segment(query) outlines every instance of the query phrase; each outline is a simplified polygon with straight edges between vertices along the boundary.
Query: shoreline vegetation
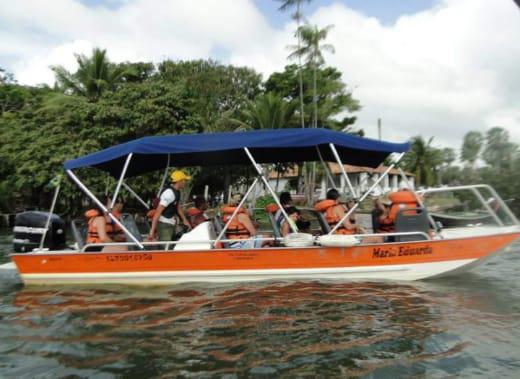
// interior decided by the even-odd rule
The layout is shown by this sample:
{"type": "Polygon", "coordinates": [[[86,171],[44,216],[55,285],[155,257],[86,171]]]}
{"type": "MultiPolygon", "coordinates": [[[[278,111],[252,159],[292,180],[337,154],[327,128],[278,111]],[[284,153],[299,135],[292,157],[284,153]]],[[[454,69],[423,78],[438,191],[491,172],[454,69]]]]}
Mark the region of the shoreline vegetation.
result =
{"type": "MultiPolygon", "coordinates": [[[[206,60],[114,63],[110,61],[106,50],[95,47],[90,55],[76,55],[78,69],[71,73],[61,66],[52,66],[56,80],[54,87],[46,85],[30,86],[19,84],[12,74],[0,67],[0,200],[0,213],[13,213],[18,208],[28,206],[47,208],[53,193],[48,184],[57,174],[61,174],[64,161],[137,138],[152,135],[199,133],[281,128],[320,127],[363,135],[363,130],[357,128],[355,113],[362,109],[352,90],[343,80],[339,70],[326,64],[323,52],[334,53],[334,47],[325,42],[332,25],[322,28],[308,23],[301,12],[305,0],[281,0],[280,11],[295,9],[293,17],[297,22],[295,37],[297,44],[289,47],[288,63],[283,70],[264,78],[252,68],[223,64],[211,59],[206,60]]],[[[511,141],[505,127],[494,126],[485,132],[471,131],[466,134],[460,151],[433,146],[433,136],[416,136],[411,139],[411,150],[400,165],[407,171],[414,174],[417,186],[454,185],[482,182],[493,185],[505,199],[517,197],[516,190],[520,186],[520,157],[518,146],[511,141]]],[[[232,184],[250,182],[253,172],[246,167],[191,168],[194,179],[190,189],[192,194],[201,194],[207,184],[213,193],[225,193],[232,184]]],[[[84,197],[69,180],[64,180],[57,210],[59,214],[78,215],[87,205],[84,197]]],[[[298,171],[299,176],[290,186],[310,198],[322,176],[319,165],[303,164],[298,171]]],[[[115,186],[115,178],[106,178],[94,169],[78,173],[96,194],[111,192],[115,186]]],[[[130,179],[130,186],[148,200],[155,196],[162,172],[130,179]]],[[[290,169],[293,165],[280,164],[271,167],[280,174],[290,169]]],[[[520,201],[514,200],[509,204],[517,214],[520,210],[520,201]]]]}

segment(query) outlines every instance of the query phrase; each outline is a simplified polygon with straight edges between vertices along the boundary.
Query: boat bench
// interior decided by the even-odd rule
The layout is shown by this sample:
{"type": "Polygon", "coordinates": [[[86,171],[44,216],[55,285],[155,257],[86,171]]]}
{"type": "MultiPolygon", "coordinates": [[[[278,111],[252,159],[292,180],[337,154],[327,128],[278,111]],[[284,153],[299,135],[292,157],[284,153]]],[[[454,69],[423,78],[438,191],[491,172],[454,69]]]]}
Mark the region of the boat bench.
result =
{"type": "MultiPolygon", "coordinates": [[[[395,229],[396,233],[405,232],[423,232],[428,236],[430,229],[430,224],[426,208],[418,207],[419,208],[403,209],[396,214],[395,229]]],[[[408,235],[406,236],[395,236],[395,242],[401,242],[422,240],[426,239],[421,235],[408,235]]]]}
{"type": "MultiPolygon", "coordinates": [[[[85,219],[81,218],[82,219],[75,219],[71,221],[71,230],[79,250],[80,250],[84,247],[87,236],[88,227],[85,219]]],[[[143,238],[135,220],[132,214],[124,213],[121,217],[121,221],[122,223],[138,241],[142,242],[143,238]]]]}

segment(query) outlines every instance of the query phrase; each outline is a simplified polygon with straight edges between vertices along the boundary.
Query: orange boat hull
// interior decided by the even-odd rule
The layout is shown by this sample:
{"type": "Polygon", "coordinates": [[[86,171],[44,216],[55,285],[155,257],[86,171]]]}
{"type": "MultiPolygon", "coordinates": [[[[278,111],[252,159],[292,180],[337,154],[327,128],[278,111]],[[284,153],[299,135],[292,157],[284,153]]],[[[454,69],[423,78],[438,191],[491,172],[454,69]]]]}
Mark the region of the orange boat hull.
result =
{"type": "Polygon", "coordinates": [[[98,282],[136,284],[166,284],[196,281],[224,282],[271,279],[300,278],[388,279],[413,280],[442,275],[475,264],[511,243],[520,236],[519,232],[465,238],[339,247],[272,248],[241,250],[225,249],[201,251],[184,251],[98,252],[94,253],[62,252],[15,254],[11,256],[24,282],[30,284],[83,283],[98,282]]]}

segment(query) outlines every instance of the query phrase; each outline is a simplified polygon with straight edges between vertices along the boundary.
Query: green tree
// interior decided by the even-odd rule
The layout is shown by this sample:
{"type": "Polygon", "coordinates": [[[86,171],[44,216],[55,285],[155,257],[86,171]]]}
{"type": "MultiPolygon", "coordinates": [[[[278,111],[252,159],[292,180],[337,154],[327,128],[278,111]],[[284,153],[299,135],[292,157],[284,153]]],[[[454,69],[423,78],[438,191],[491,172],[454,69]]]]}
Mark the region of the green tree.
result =
{"type": "Polygon", "coordinates": [[[75,73],[71,73],[62,66],[53,66],[50,68],[54,71],[58,85],[64,92],[83,96],[92,101],[97,101],[104,91],[114,89],[122,80],[124,70],[124,66],[114,64],[109,61],[105,50],[98,48],[94,48],[90,57],[81,54],[75,54],[78,65],[78,69],[75,73]]]}
{"type": "MultiPolygon", "coordinates": [[[[361,108],[358,100],[354,98],[342,80],[341,73],[336,68],[330,67],[322,67],[316,71],[317,77],[318,111],[318,125],[335,130],[342,130],[351,125],[355,122],[356,118],[352,116],[337,117],[346,113],[352,113],[357,111],[361,108]]],[[[274,92],[286,100],[296,102],[299,96],[298,69],[297,65],[287,65],[283,72],[276,72],[272,73],[265,83],[265,89],[269,92],[274,92]]],[[[309,116],[308,124],[312,124],[311,119],[313,104],[313,96],[312,89],[304,85],[304,98],[305,106],[310,109],[304,113],[309,116]]],[[[303,71],[304,79],[304,83],[312,82],[313,70],[307,67],[303,71]]]]}
{"type": "Polygon", "coordinates": [[[440,165],[442,164],[442,151],[431,146],[433,140],[433,136],[426,142],[422,136],[417,136],[413,138],[412,137],[410,150],[403,159],[404,168],[415,175],[416,179],[416,184],[419,186],[430,186],[434,184],[436,179],[436,174],[440,165]]]}
{"type": "Polygon", "coordinates": [[[248,101],[243,109],[240,110],[240,119],[231,119],[231,121],[243,128],[262,129],[277,129],[289,127],[295,112],[296,107],[295,103],[287,102],[277,95],[272,93],[268,93],[263,95],[259,95],[254,101],[248,101]]]}
{"type": "Polygon", "coordinates": [[[328,51],[326,52],[335,53],[334,47],[330,44],[322,43],[326,38],[333,26],[329,25],[322,29],[320,29],[314,25],[306,24],[298,28],[298,34],[302,41],[302,45],[300,47],[296,46],[292,47],[292,52],[289,57],[292,58],[301,57],[305,57],[306,63],[313,71],[313,109],[314,107],[313,127],[317,127],[318,117],[317,79],[317,69],[324,64],[323,52],[328,51]]]}
{"type": "Polygon", "coordinates": [[[509,133],[503,127],[493,127],[487,131],[485,140],[486,142],[482,155],[482,157],[487,164],[500,171],[511,170],[513,160],[517,152],[517,146],[509,141],[509,133]]]}
{"type": "MultiPolygon", "coordinates": [[[[301,22],[303,18],[301,11],[301,7],[304,2],[310,3],[313,0],[277,0],[282,3],[278,10],[282,11],[286,11],[290,8],[296,7],[296,11],[292,16],[297,24],[297,28],[295,34],[297,39],[297,43],[296,50],[300,52],[301,46],[301,36],[299,32],[301,22]]],[[[298,71],[299,91],[300,113],[301,127],[304,128],[305,126],[305,114],[304,110],[303,89],[302,59],[302,55],[297,55],[298,61],[298,71]]],[[[292,59],[291,56],[290,54],[289,58],[292,59]]]]}
{"type": "Polygon", "coordinates": [[[475,163],[479,156],[482,147],[483,141],[483,137],[481,133],[476,131],[469,131],[464,137],[463,143],[461,151],[461,161],[469,163],[471,167],[474,167],[475,163]]]}
{"type": "Polygon", "coordinates": [[[159,64],[157,80],[163,80],[181,86],[186,91],[186,95],[194,101],[194,110],[201,118],[204,130],[212,132],[229,130],[230,126],[226,122],[230,117],[237,116],[237,112],[249,101],[254,99],[261,91],[262,80],[260,75],[250,68],[226,65],[210,60],[183,61],[177,62],[168,60],[159,64]]]}

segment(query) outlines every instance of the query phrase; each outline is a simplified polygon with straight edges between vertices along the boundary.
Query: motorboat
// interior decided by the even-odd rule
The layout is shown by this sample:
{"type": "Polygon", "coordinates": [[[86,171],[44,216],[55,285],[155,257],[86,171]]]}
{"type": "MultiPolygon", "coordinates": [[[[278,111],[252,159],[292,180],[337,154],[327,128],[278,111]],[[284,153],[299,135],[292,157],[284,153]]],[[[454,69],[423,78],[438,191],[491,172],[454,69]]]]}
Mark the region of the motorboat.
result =
{"type": "MultiPolygon", "coordinates": [[[[76,284],[111,283],[141,285],[163,285],[190,282],[235,282],[265,280],[365,279],[372,280],[415,280],[453,275],[476,266],[513,243],[520,235],[519,221],[496,192],[487,185],[465,186],[430,190],[455,191],[470,191],[482,202],[495,224],[442,229],[425,208],[420,195],[409,188],[417,199],[418,212],[399,213],[394,232],[344,236],[335,235],[336,228],[323,232],[321,236],[297,233],[291,223],[294,232],[284,238],[274,235],[264,238],[272,241],[272,247],[235,249],[226,247],[225,233],[231,220],[254,190],[261,184],[273,196],[284,217],[288,217],[279,202],[278,197],[266,178],[267,165],[282,162],[321,162],[330,184],[334,186],[334,181],[328,170],[327,162],[373,167],[377,167],[390,157],[393,162],[365,193],[358,193],[344,169],[342,174],[356,203],[343,217],[348,218],[398,163],[409,148],[409,143],[391,143],[318,128],[308,128],[144,137],[64,162],[64,169],[70,179],[125,232],[128,242],[110,243],[110,251],[88,251],[92,244],[78,242],[75,248],[63,247],[48,248],[43,242],[52,228],[50,217],[43,227],[36,228],[42,234],[41,245],[25,252],[16,252],[10,255],[24,284],[76,284]],[[126,188],[146,207],[147,203],[126,184],[125,179],[164,169],[162,186],[171,167],[251,164],[258,174],[228,222],[218,227],[214,221],[204,222],[176,241],[146,242],[121,222],[77,176],[78,170],[96,170],[96,174],[105,173],[118,180],[112,197],[115,202],[122,187],[126,188]],[[489,192],[496,201],[500,213],[486,203],[483,192],[489,192]],[[378,243],[362,243],[363,237],[380,236],[378,243]]],[[[58,186],[50,212],[51,216],[59,190],[58,186]]],[[[401,169],[403,181],[408,182],[401,169]]]]}

